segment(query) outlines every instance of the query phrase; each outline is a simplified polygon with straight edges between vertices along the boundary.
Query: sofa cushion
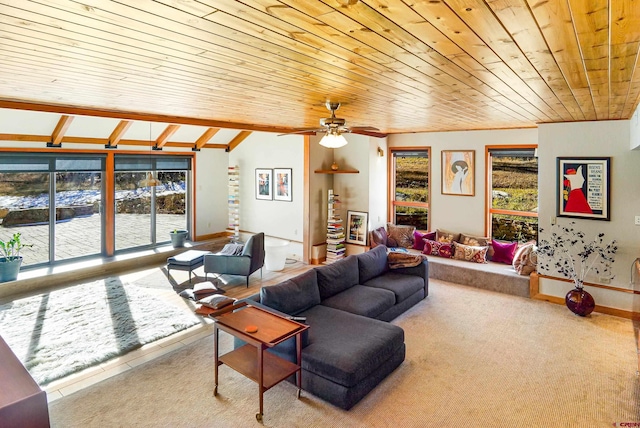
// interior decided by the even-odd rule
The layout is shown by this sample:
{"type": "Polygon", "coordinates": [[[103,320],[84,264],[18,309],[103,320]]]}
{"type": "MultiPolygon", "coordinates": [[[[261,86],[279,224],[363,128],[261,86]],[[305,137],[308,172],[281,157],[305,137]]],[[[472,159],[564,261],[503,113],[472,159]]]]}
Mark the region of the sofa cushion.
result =
{"type": "Polygon", "coordinates": [[[453,244],[449,242],[441,242],[423,239],[424,243],[423,254],[428,255],[436,256],[440,257],[451,258],[453,254],[453,244]]]}
{"type": "Polygon", "coordinates": [[[453,232],[442,229],[437,229],[436,232],[436,241],[441,242],[449,242],[447,243],[457,242],[460,237],[460,233],[453,232]]]}
{"type": "Polygon", "coordinates": [[[371,231],[370,236],[370,244],[371,248],[375,248],[376,246],[381,245],[387,246],[388,235],[384,226],[378,228],[371,231]]]}
{"type": "Polygon", "coordinates": [[[397,302],[394,293],[387,290],[360,285],[356,285],[322,301],[322,305],[371,318],[375,318],[391,307],[397,302]]]}
{"type": "Polygon", "coordinates": [[[380,275],[388,270],[386,246],[379,246],[369,251],[356,255],[358,261],[359,275],[359,279],[358,283],[361,284],[372,278],[380,275]]]}
{"type": "Polygon", "coordinates": [[[462,260],[469,261],[477,263],[487,263],[487,258],[488,247],[486,246],[481,247],[477,246],[471,246],[458,243],[454,243],[454,249],[453,258],[458,260],[462,260]]]}
{"type": "Polygon", "coordinates": [[[330,264],[315,268],[317,275],[317,280],[321,301],[336,294],[359,283],[359,277],[358,260],[354,254],[330,264]]]}
{"type": "Polygon", "coordinates": [[[492,240],[493,256],[492,254],[491,260],[498,263],[502,263],[511,265],[513,261],[518,245],[517,241],[515,242],[503,242],[492,240]]]}
{"type": "Polygon", "coordinates": [[[403,225],[395,225],[389,222],[387,225],[388,236],[398,244],[394,246],[397,246],[407,248],[411,248],[413,245],[413,232],[417,229],[413,226],[403,225]]]}
{"type": "Polygon", "coordinates": [[[364,317],[321,305],[317,305],[301,313],[307,320],[307,324],[311,326],[309,330],[309,344],[302,351],[302,368],[317,375],[336,383],[347,387],[351,387],[357,384],[380,367],[404,345],[404,331],[399,327],[386,322],[364,317]]]}
{"type": "Polygon", "coordinates": [[[396,301],[396,304],[403,301],[421,289],[424,289],[425,284],[423,278],[418,276],[401,274],[394,272],[388,272],[364,283],[363,285],[388,290],[394,293],[396,301]]]}
{"type": "Polygon", "coordinates": [[[277,310],[291,315],[295,315],[300,312],[320,303],[320,295],[317,280],[317,275],[315,270],[311,269],[300,275],[276,285],[262,287],[260,291],[260,302],[265,305],[277,310]]]}
{"type": "Polygon", "coordinates": [[[423,239],[435,240],[436,238],[436,232],[429,232],[424,234],[416,230],[413,234],[414,241],[413,246],[412,248],[418,250],[422,251],[424,247],[424,244],[423,239]]]}

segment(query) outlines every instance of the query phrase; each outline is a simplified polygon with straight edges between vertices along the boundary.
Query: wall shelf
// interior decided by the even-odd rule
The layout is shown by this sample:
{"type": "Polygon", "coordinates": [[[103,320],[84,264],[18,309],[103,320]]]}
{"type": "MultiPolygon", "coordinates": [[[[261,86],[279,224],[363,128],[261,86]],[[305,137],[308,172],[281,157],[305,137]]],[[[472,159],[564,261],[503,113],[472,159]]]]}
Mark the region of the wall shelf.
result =
{"type": "Polygon", "coordinates": [[[313,171],[316,173],[325,174],[344,174],[359,173],[359,171],[357,170],[343,169],[345,170],[317,170],[313,171]]]}

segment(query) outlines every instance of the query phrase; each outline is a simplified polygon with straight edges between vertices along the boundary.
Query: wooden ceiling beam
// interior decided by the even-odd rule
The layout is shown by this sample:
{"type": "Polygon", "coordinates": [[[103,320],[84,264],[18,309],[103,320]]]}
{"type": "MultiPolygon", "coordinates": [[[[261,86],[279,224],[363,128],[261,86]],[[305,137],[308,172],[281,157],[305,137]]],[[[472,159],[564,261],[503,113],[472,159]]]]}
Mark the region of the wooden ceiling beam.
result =
{"type": "Polygon", "coordinates": [[[57,124],[51,136],[51,140],[47,143],[47,147],[61,147],[61,143],[65,133],[66,133],[74,118],[74,116],[62,115],[57,124]]]}
{"type": "Polygon", "coordinates": [[[156,140],[155,144],[153,148],[155,150],[162,150],[162,147],[166,145],[169,139],[180,127],[180,125],[172,124],[166,127],[165,129],[156,140]]]}
{"type": "Polygon", "coordinates": [[[209,128],[197,139],[193,148],[194,151],[198,151],[207,144],[220,129],[221,128],[209,128]]]}
{"type": "Polygon", "coordinates": [[[231,152],[234,149],[252,133],[251,131],[241,131],[230,141],[226,149],[227,152],[231,152]]]}
{"type": "Polygon", "coordinates": [[[111,134],[105,147],[106,148],[116,148],[119,142],[122,138],[133,122],[125,120],[121,120],[114,130],[111,134]]]}

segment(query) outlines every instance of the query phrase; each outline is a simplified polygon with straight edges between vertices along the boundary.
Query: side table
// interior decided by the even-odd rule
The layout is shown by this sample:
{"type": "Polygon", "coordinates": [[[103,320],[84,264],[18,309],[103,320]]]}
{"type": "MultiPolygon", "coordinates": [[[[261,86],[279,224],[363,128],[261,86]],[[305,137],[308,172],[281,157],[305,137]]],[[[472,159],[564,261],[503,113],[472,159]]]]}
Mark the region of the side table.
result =
{"type": "Polygon", "coordinates": [[[254,381],[258,384],[259,402],[259,411],[256,415],[256,419],[261,423],[263,416],[263,393],[293,374],[296,374],[297,392],[297,399],[301,396],[301,333],[309,328],[309,326],[275,314],[243,302],[228,307],[210,316],[215,320],[214,327],[214,336],[215,378],[214,395],[217,395],[218,383],[218,367],[224,364],[254,381]],[[297,360],[295,364],[265,351],[269,348],[295,336],[297,360]],[[248,344],[220,356],[218,355],[219,345],[219,330],[226,332],[242,340],[248,344]],[[250,326],[257,327],[256,331],[251,332],[250,326]]]}

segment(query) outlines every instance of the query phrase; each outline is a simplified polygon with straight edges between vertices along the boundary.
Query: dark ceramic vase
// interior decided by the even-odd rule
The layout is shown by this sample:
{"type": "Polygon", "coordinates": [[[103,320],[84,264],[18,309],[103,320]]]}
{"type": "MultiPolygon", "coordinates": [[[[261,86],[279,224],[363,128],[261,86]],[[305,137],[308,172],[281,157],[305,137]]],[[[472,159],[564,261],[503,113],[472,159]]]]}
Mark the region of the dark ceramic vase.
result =
{"type": "Polygon", "coordinates": [[[566,306],[574,313],[580,316],[586,316],[593,312],[595,306],[595,302],[592,296],[588,292],[581,288],[575,288],[568,292],[565,298],[566,306]]]}

